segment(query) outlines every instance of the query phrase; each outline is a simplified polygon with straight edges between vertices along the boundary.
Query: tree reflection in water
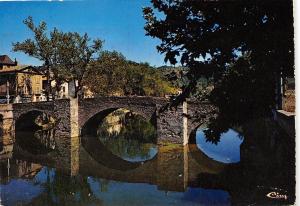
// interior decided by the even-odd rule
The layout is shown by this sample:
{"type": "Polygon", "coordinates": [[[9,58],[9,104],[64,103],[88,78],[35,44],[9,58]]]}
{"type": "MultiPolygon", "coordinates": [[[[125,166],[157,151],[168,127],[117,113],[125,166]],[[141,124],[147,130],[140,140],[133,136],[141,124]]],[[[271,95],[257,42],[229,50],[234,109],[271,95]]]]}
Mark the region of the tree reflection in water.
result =
{"type": "Polygon", "coordinates": [[[88,181],[89,177],[85,176],[77,176],[71,177],[63,172],[52,168],[44,167],[43,168],[34,179],[35,185],[39,185],[43,187],[44,191],[39,195],[31,200],[30,205],[82,205],[89,204],[102,205],[102,201],[100,199],[96,199],[92,194],[88,181]]]}
{"type": "Polygon", "coordinates": [[[205,133],[206,129],[201,129],[199,128],[196,132],[196,143],[198,148],[208,156],[213,159],[224,163],[232,163],[239,162],[240,160],[240,146],[243,141],[243,136],[233,129],[230,129],[226,132],[221,134],[220,138],[218,140],[220,141],[215,142],[205,136],[205,133]]]}
{"type": "Polygon", "coordinates": [[[149,122],[143,119],[143,117],[139,115],[128,110],[118,109],[107,116],[99,127],[97,131],[97,135],[101,142],[114,154],[126,160],[131,161],[143,161],[151,158],[157,153],[156,142],[156,131],[153,125],[149,122]]]}
{"type": "MultiPolygon", "coordinates": [[[[33,205],[231,205],[288,205],[294,202],[295,175],[294,166],[294,153],[290,148],[294,148],[294,144],[288,144],[287,140],[289,140],[275,122],[269,119],[261,119],[249,123],[237,129],[246,137],[240,147],[240,162],[229,166],[213,161],[190,147],[186,148],[173,148],[173,145],[160,147],[157,156],[150,161],[146,161],[138,166],[125,170],[115,169],[97,160],[82,148],[79,158],[80,168],[77,174],[64,173],[61,168],[51,169],[45,167],[40,171],[44,161],[37,158],[37,162],[41,161],[40,167],[31,166],[20,161],[15,162],[10,158],[10,181],[1,185],[2,192],[5,205],[14,205],[9,201],[33,205]],[[266,196],[272,192],[277,192],[281,195],[286,195],[288,199],[272,199],[266,196]],[[31,180],[23,181],[25,173],[35,175],[35,183],[31,185],[31,180]],[[23,200],[23,192],[32,195],[23,200]],[[26,166],[26,170],[19,169],[26,166]]],[[[6,163],[0,161],[0,173],[4,174],[9,169],[6,163]]],[[[105,158],[99,153],[104,163],[114,161],[109,156],[105,158]]],[[[18,154],[16,150],[13,154],[26,160],[26,155],[18,154]]],[[[116,133],[109,138],[115,139],[116,133]]],[[[226,143],[226,148],[232,145],[226,143]]],[[[65,164],[68,170],[70,165],[65,164]]],[[[50,162],[48,167],[53,167],[50,162]]],[[[97,147],[100,152],[102,148],[97,147]]],[[[57,161],[62,162],[63,158],[57,161]]],[[[93,137],[94,140],[99,140],[93,137]]]]}

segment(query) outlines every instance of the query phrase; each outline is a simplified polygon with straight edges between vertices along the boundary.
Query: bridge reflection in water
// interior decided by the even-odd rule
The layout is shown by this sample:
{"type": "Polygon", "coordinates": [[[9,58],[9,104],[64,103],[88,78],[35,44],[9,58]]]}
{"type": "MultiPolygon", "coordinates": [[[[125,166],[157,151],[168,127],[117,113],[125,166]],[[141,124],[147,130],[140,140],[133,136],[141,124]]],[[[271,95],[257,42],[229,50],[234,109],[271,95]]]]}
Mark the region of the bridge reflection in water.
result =
{"type": "MultiPolygon", "coordinates": [[[[1,200],[4,205],[28,204],[33,205],[167,205],[212,205],[277,204],[287,204],[293,202],[293,166],[286,159],[291,157],[286,151],[281,141],[282,133],[278,132],[270,143],[282,157],[274,157],[272,162],[268,162],[272,159],[265,151],[260,152],[246,136],[251,135],[253,140],[255,136],[270,135],[274,128],[255,132],[253,128],[258,129],[257,125],[263,125],[259,123],[248,124],[244,129],[245,140],[241,146],[241,162],[224,164],[209,157],[195,144],[189,144],[185,146],[173,144],[165,145],[155,145],[150,137],[154,137],[149,127],[146,134],[134,127],[124,127],[124,122],[118,120],[114,126],[107,124],[106,133],[100,128],[95,128],[97,135],[86,135],[79,138],[55,138],[57,146],[54,148],[45,141],[40,141],[34,146],[39,147],[42,143],[46,152],[36,148],[32,149],[25,144],[23,138],[27,141],[40,140],[33,134],[16,132],[16,140],[10,152],[2,153],[0,164],[1,170],[1,200]],[[275,190],[289,198],[286,199],[269,199],[265,195],[275,190]],[[138,144],[131,140],[137,137],[142,143],[138,144]],[[146,150],[136,149],[141,148],[147,143],[146,150]],[[129,151],[134,144],[136,148],[129,151]],[[111,147],[118,144],[117,148],[111,147]],[[117,124],[123,125],[118,128],[117,124]],[[128,138],[130,133],[132,138],[128,138]],[[253,148],[258,150],[253,152],[253,148]]],[[[52,127],[48,127],[46,132],[40,133],[52,139],[55,133],[52,127]]]]}

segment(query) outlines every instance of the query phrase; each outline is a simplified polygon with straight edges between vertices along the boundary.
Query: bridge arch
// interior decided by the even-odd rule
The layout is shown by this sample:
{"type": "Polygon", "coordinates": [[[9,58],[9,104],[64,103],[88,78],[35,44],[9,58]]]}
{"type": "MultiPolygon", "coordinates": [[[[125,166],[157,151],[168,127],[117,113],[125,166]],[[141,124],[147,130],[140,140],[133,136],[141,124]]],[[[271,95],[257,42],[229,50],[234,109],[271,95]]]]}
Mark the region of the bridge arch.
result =
{"type": "Polygon", "coordinates": [[[32,109],[34,110],[25,111],[21,113],[19,113],[17,117],[14,118],[15,122],[15,127],[16,131],[22,129],[33,129],[30,127],[37,127],[37,126],[34,122],[34,121],[38,116],[43,115],[47,115],[51,116],[51,114],[49,112],[41,110],[36,109],[32,109]]]}
{"type": "Polygon", "coordinates": [[[143,143],[149,143],[156,147],[157,141],[156,125],[153,125],[147,116],[141,114],[127,109],[123,110],[119,110],[119,108],[110,108],[96,114],[87,121],[82,128],[81,135],[81,141],[82,145],[91,157],[103,165],[105,165],[110,168],[124,170],[129,170],[137,168],[142,164],[155,158],[155,155],[152,150],[149,159],[139,160],[133,160],[125,159],[135,152],[140,152],[140,147],[143,147],[143,143]],[[111,144],[117,145],[118,150],[115,147],[111,148],[111,144]],[[130,155],[126,152],[131,151],[130,155]],[[102,123],[106,123],[101,127],[102,123]],[[113,114],[112,116],[108,114],[113,114]]]}
{"type": "Polygon", "coordinates": [[[80,126],[83,133],[86,131],[88,125],[95,126],[95,123],[99,122],[103,119],[108,115],[113,112],[119,109],[126,109],[137,114],[141,116],[144,120],[149,121],[156,127],[156,114],[154,109],[153,113],[146,113],[143,111],[133,107],[125,107],[122,106],[118,107],[110,107],[103,109],[104,108],[100,108],[97,110],[93,109],[95,110],[92,112],[88,112],[88,110],[86,110],[84,111],[89,113],[89,115],[85,115],[82,117],[79,112],[79,118],[80,126]]]}
{"type": "Polygon", "coordinates": [[[54,111],[54,103],[52,102],[32,102],[30,103],[20,103],[14,104],[12,105],[13,113],[13,118],[15,122],[22,116],[23,116],[32,111],[36,111],[44,113],[49,115],[53,115],[54,111]]]}
{"type": "Polygon", "coordinates": [[[15,118],[15,140],[18,145],[23,149],[33,154],[43,154],[52,151],[55,147],[51,149],[48,145],[54,145],[54,134],[55,136],[54,128],[55,122],[54,124],[54,119],[51,112],[46,112],[42,110],[37,110],[33,110],[27,111],[20,114],[16,120],[15,118]],[[38,122],[37,118],[40,118],[38,122]]]}
{"type": "Polygon", "coordinates": [[[132,98],[124,97],[101,97],[97,98],[80,100],[78,104],[79,106],[78,112],[79,114],[79,128],[83,128],[86,123],[97,114],[104,114],[108,112],[110,113],[117,109],[122,108],[127,109],[140,115],[148,121],[155,122],[156,116],[156,104],[155,99],[151,98],[141,97],[130,97],[132,98]]]}
{"type": "MultiPolygon", "coordinates": [[[[126,107],[115,107],[113,108],[107,108],[103,110],[101,110],[93,114],[89,115],[89,118],[85,121],[81,121],[81,135],[96,135],[95,127],[96,129],[108,115],[120,109],[124,109],[130,111],[130,113],[133,113],[139,116],[144,120],[147,122],[150,122],[154,127],[156,130],[156,117],[154,112],[151,116],[148,114],[144,113],[144,112],[139,110],[126,107]]],[[[80,122],[80,117],[79,120],[80,122]]]]}

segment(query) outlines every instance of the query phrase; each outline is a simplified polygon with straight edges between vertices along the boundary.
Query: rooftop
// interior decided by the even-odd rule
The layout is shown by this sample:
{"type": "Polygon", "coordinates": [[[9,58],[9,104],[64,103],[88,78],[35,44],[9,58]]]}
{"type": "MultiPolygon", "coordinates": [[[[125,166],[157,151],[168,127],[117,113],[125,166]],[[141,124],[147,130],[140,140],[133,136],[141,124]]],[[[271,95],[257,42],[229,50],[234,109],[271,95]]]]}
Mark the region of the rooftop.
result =
{"type": "Polygon", "coordinates": [[[8,55],[0,55],[0,65],[10,65],[14,66],[17,65],[17,61],[12,61],[9,57],[8,55]]]}
{"type": "Polygon", "coordinates": [[[6,74],[19,73],[30,74],[43,75],[39,69],[39,68],[31,66],[25,65],[16,65],[18,66],[14,66],[10,68],[5,68],[7,69],[0,70],[0,75],[2,74],[6,74]]]}

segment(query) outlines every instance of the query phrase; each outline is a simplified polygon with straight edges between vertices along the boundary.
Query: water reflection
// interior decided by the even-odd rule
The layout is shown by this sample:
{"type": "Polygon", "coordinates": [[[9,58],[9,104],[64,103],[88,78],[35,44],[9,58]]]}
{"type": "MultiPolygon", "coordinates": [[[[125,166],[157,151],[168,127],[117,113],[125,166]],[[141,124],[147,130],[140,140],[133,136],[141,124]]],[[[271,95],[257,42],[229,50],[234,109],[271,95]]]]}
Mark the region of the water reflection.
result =
{"type": "Polygon", "coordinates": [[[198,129],[196,132],[196,143],[199,149],[207,155],[214,160],[226,163],[235,163],[240,161],[240,146],[243,141],[243,138],[239,133],[232,129],[230,129],[226,132],[221,134],[220,140],[219,142],[215,144],[207,140],[207,139],[204,132],[205,129],[198,129]]]}
{"type": "MultiPolygon", "coordinates": [[[[230,196],[228,192],[216,189],[209,189],[188,187],[184,192],[169,191],[163,190],[158,190],[157,186],[144,183],[133,183],[110,180],[96,177],[80,175],[73,177],[53,168],[46,167],[42,167],[34,176],[25,180],[20,177],[16,177],[10,180],[7,184],[1,185],[1,199],[3,205],[87,205],[197,205],[201,204],[206,205],[230,205],[230,196]]],[[[14,162],[18,168],[17,161],[14,162]]]]}
{"type": "MultiPolygon", "coordinates": [[[[228,153],[227,148],[236,149],[240,143],[240,162],[233,164],[225,164],[220,161],[215,161],[202,151],[210,146],[198,149],[196,144],[185,147],[173,144],[156,146],[156,153],[152,159],[150,147],[144,151],[138,147],[153,143],[151,138],[141,138],[145,133],[138,131],[137,122],[130,119],[124,122],[119,120],[113,124],[122,125],[119,129],[105,130],[98,128],[98,135],[79,139],[66,138],[55,136],[60,142],[54,150],[56,152],[35,154],[19,149],[17,141],[14,145],[10,155],[0,155],[1,204],[6,205],[142,205],[285,205],[292,204],[294,200],[294,151],[290,149],[294,146],[276,124],[269,120],[262,120],[248,124],[242,128],[243,141],[231,130],[221,138],[222,152],[218,156],[231,157],[232,161],[237,153],[228,153]],[[288,199],[271,199],[266,196],[273,191],[286,195],[288,199]],[[112,147],[120,142],[118,150],[112,147]],[[266,137],[263,142],[258,142],[262,137],[266,137]],[[131,146],[135,145],[133,150],[127,151],[131,146]],[[122,135],[122,140],[118,140],[118,135],[122,135]],[[111,134],[102,136],[106,131],[111,134]],[[131,143],[134,139],[140,143],[131,143]],[[126,134],[137,134],[132,136],[126,134]],[[134,160],[143,160],[138,162],[134,160]]],[[[208,144],[202,136],[198,134],[197,144],[208,144]]],[[[32,142],[31,147],[36,146],[32,142]]]]}
{"type": "Polygon", "coordinates": [[[133,162],[145,161],[146,160],[151,159],[155,156],[157,152],[156,139],[156,132],[154,126],[149,122],[143,119],[143,117],[137,114],[125,109],[118,109],[105,117],[102,121],[97,130],[97,136],[103,145],[107,148],[114,154],[120,157],[125,160],[133,162]]]}
{"type": "Polygon", "coordinates": [[[184,192],[161,191],[157,190],[156,185],[143,184],[125,183],[114,181],[110,181],[108,182],[102,179],[93,178],[89,178],[88,181],[91,188],[92,192],[97,198],[102,200],[105,205],[200,205],[230,205],[230,198],[229,193],[221,190],[206,189],[196,188],[189,188],[184,192]]]}

